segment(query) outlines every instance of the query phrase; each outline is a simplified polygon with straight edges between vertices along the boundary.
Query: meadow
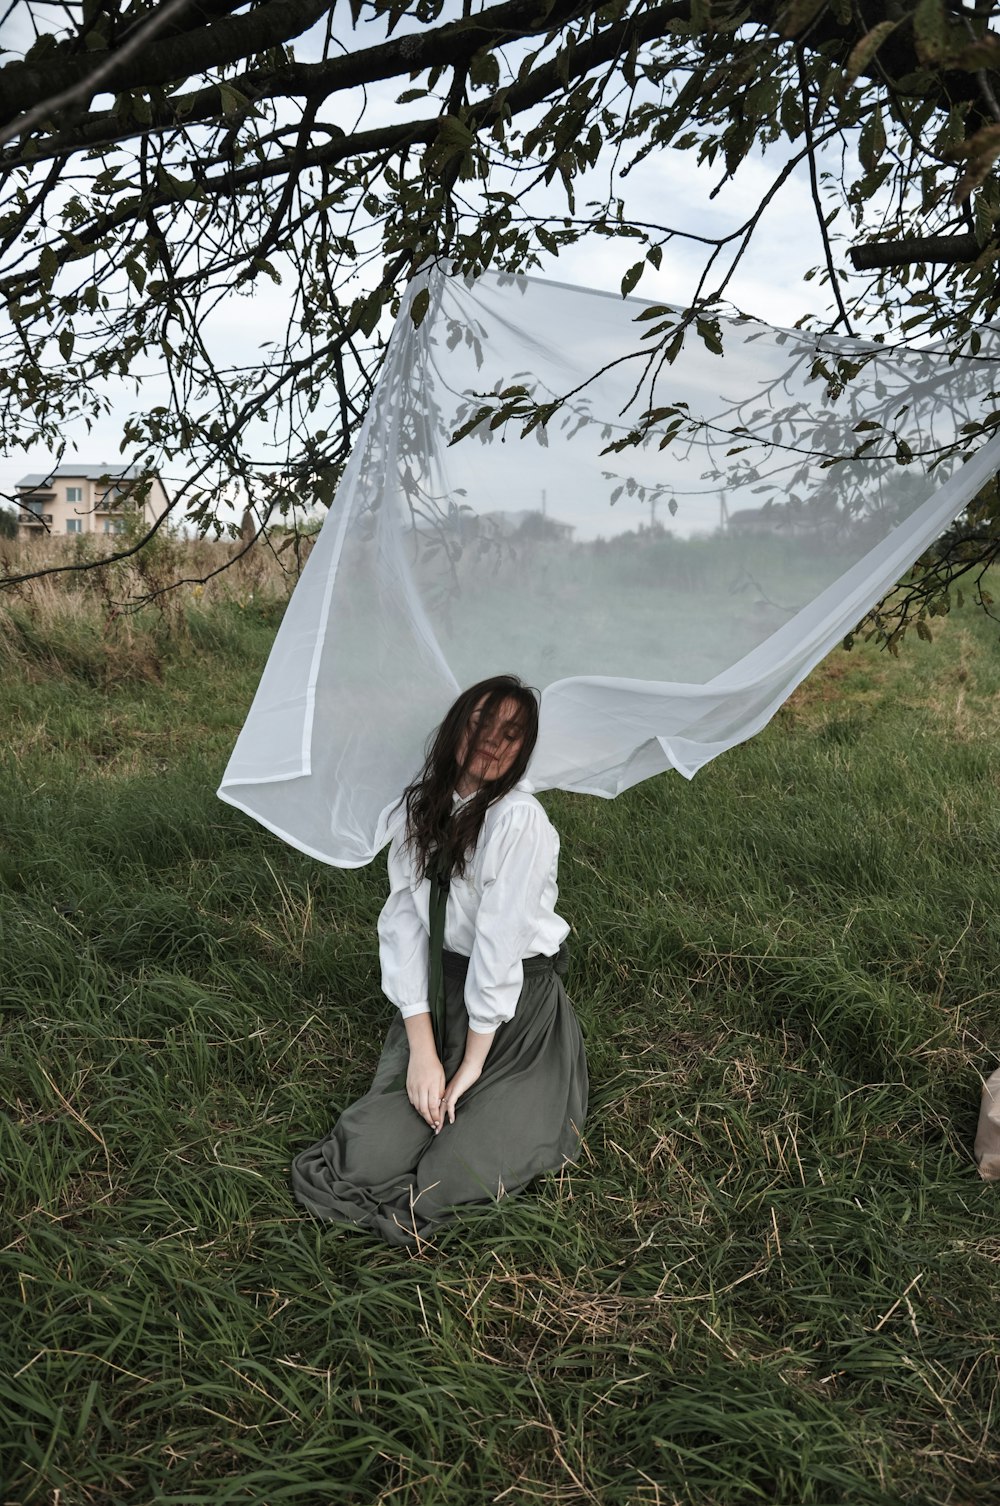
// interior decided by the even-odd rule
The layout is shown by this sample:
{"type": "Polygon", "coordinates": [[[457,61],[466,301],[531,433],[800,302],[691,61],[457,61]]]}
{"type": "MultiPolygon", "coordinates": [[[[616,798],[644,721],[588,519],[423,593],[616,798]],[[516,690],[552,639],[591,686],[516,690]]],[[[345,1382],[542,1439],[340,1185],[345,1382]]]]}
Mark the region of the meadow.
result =
{"type": "MultiPolygon", "coordinates": [[[[471,1212],[413,1257],[302,1217],[287,1191],[288,1160],[368,1084],[391,1008],[380,994],[374,933],[385,873],[326,869],[282,844],[213,794],[281,616],[286,582],[273,562],[251,561],[206,586],[169,594],[135,617],[114,604],[129,582],[47,582],[0,601],[2,1035],[1,1040],[0,1498],[9,1506],[281,1506],[528,1506],[898,1506],[968,1506],[995,1501],[1000,1467],[1000,1186],[980,1181],[971,1155],[981,1080],[1000,1060],[1000,624],[967,606],[893,660],[869,646],[831,655],[758,738],[710,765],[691,783],[663,776],[610,803],[552,793],[543,799],[562,835],[561,910],[573,924],[569,985],[587,1038],[593,1096],[580,1163],[516,1199],[471,1212]]],[[[169,545],[147,570],[174,571],[169,545]]]]}

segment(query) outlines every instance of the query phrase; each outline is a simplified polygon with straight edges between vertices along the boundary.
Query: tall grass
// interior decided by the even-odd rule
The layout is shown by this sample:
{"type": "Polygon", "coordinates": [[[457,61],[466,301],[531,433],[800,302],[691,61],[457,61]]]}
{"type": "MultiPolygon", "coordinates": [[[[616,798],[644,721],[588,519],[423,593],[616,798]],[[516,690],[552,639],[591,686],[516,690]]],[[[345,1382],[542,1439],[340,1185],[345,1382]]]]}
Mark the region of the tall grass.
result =
{"type": "Polygon", "coordinates": [[[71,539],[46,537],[0,542],[0,582],[38,571],[59,571],[4,588],[0,601],[0,671],[35,679],[76,678],[101,688],[125,681],[162,679],[166,661],[183,653],[187,645],[228,654],[251,653],[256,665],[257,646],[248,641],[241,615],[249,611],[275,628],[309,551],[312,540],[277,530],[248,546],[244,541],[189,540],[167,532],[156,535],[138,554],[101,564],[117,541],[93,535],[71,539]]]}
{"type": "Polygon", "coordinates": [[[594,1095],[580,1164],[518,1199],[469,1214],[415,1258],[301,1217],[287,1192],[287,1162],[366,1086],[391,1009],[379,993],[373,927],[384,889],[380,865],[355,873],[320,868],[213,797],[280,612],[280,589],[189,596],[175,620],[141,617],[117,643],[118,673],[94,672],[108,646],[100,606],[72,608],[96,635],[73,661],[59,614],[16,603],[3,625],[0,901],[3,948],[0,1468],[5,1503],[331,1503],[456,1506],[482,1502],[821,1506],[993,1502],[1000,1461],[993,1417],[998,1397],[997,1188],[980,1182],[971,1159],[980,1078],[1000,1057],[998,626],[963,612],[896,664],[867,651],[832,656],[760,737],[685,782],[659,778],[610,803],[557,795],[545,799],[562,834],[561,908],[574,925],[570,985],[587,1037],[594,1095]],[[15,638],[10,621],[33,622],[36,639],[15,638]]]}

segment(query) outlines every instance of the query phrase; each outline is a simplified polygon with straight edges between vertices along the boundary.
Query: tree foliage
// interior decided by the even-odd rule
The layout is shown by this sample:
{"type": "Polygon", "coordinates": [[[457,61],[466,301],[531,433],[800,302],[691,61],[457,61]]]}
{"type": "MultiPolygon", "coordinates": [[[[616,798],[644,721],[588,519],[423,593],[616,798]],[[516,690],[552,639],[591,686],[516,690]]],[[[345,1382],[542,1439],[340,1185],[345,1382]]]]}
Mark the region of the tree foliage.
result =
{"type": "MultiPolygon", "coordinates": [[[[814,273],[829,290],[831,328],[899,342],[944,341],[954,352],[977,353],[982,325],[998,317],[1000,48],[992,4],[912,0],[882,5],[836,0],[759,4],[730,0],[463,0],[462,12],[441,0],[259,0],[88,0],[56,6],[25,0],[38,34],[29,50],[0,67],[0,289],[8,313],[0,337],[0,408],[6,449],[43,443],[57,454],[68,422],[99,415],[112,382],[154,367],[167,375],[169,398],[144,406],[142,385],[124,437],[124,463],[182,466],[188,476],[174,507],[203,530],[218,526],[218,489],[237,481],[261,520],[284,513],[305,494],[329,501],[377,371],[384,331],[411,269],[444,254],[466,269],[526,269],[586,236],[631,238],[636,254],[622,286],[629,293],[672,242],[686,239],[704,250],[704,267],[685,319],[709,326],[774,197],[795,170],[807,170],[824,254],[814,273]],[[744,224],[714,238],[692,224],[649,225],[626,218],[620,180],[637,162],[666,151],[688,152],[723,185],[766,147],[775,177],[744,224]],[[289,324],[250,366],[227,366],[212,335],[213,312],[223,299],[251,298],[262,280],[284,283],[289,324]],[[262,419],[271,421],[281,446],[263,462],[255,449],[262,419]],[[393,85],[395,108],[372,114],[364,90],[393,85]],[[599,201],[593,195],[597,164],[608,165],[599,201]]],[[[902,620],[946,609],[955,580],[981,575],[1000,547],[1000,508],[995,487],[917,573],[902,620]]],[[[981,424],[970,426],[970,446],[1000,422],[1000,397],[985,389],[981,424]]],[[[884,614],[875,624],[890,639],[901,622],[884,614]]]]}

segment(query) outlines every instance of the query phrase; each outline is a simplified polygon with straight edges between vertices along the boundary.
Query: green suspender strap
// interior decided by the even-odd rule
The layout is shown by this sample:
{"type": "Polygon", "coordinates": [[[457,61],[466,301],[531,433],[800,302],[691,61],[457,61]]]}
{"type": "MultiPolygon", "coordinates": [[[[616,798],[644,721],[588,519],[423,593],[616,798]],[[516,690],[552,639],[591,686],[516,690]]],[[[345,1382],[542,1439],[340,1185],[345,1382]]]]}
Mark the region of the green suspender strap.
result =
{"type": "Polygon", "coordinates": [[[443,1063],[446,1047],[446,1019],[443,962],[445,917],[450,884],[450,875],[443,865],[439,856],[435,856],[430,868],[429,927],[429,970],[428,985],[430,1009],[435,1042],[439,1058],[443,1063]]]}

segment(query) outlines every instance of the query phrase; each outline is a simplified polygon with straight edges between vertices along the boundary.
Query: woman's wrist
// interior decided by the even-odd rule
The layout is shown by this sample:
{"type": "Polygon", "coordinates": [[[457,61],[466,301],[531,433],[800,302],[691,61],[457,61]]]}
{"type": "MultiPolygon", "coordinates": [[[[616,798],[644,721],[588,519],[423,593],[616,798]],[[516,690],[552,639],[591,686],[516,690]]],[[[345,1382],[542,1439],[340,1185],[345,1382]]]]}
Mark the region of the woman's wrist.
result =
{"type": "Polygon", "coordinates": [[[437,1050],[434,1038],[431,1016],[429,1012],[403,1018],[411,1057],[417,1059],[437,1059],[437,1050]]]}
{"type": "Polygon", "coordinates": [[[473,1031],[470,1027],[467,1034],[463,1065],[477,1071],[481,1071],[483,1067],[494,1039],[495,1031],[486,1033],[473,1031]]]}

